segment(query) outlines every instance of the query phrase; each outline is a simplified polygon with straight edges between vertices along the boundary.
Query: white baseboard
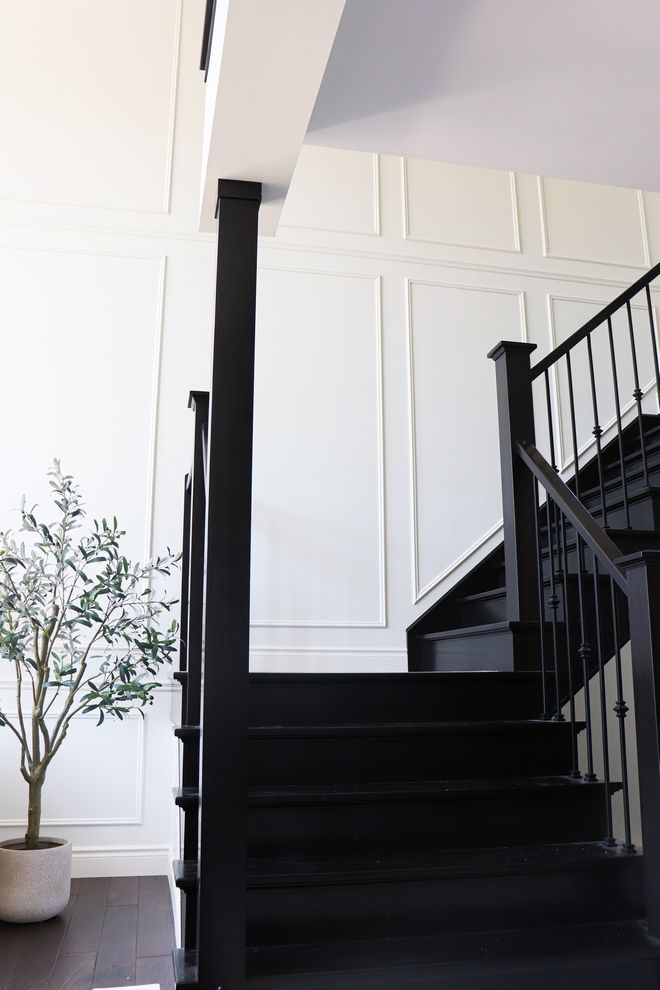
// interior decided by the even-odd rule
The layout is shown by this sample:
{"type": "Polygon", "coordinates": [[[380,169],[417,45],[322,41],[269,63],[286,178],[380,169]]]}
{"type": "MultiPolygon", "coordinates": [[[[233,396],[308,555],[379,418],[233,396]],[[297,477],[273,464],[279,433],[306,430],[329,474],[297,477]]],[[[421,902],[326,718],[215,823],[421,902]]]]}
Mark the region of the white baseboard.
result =
{"type": "Polygon", "coordinates": [[[170,846],[74,846],[72,854],[72,877],[77,878],[99,877],[172,875],[170,846]]]}
{"type": "Polygon", "coordinates": [[[280,647],[264,646],[253,646],[250,650],[250,671],[269,673],[350,673],[403,672],[407,671],[407,654],[404,649],[376,648],[349,648],[284,646],[280,647]]]}

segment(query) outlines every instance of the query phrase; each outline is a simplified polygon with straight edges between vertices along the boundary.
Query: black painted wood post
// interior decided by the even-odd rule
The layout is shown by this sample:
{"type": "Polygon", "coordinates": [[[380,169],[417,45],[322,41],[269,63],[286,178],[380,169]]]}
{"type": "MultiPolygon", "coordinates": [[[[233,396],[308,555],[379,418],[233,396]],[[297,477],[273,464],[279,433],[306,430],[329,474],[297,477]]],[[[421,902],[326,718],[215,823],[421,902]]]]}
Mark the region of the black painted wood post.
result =
{"type": "Polygon", "coordinates": [[[616,562],[625,569],[628,586],[628,594],[635,717],[641,813],[646,909],[650,934],[660,938],[660,648],[660,551],[642,551],[621,558],[616,562]]]}
{"type": "Polygon", "coordinates": [[[198,944],[198,985],[201,990],[244,990],[245,974],[247,785],[250,562],[255,324],[258,216],[261,194],[260,183],[220,180],[218,195],[219,238],[218,243],[214,344],[209,424],[206,559],[204,669],[201,757],[201,830],[198,944]]]}
{"type": "Polygon", "coordinates": [[[530,368],[530,356],[536,344],[503,341],[487,354],[496,363],[496,378],[500,448],[504,535],[507,617],[509,622],[537,622],[539,618],[537,565],[535,548],[536,534],[536,504],[532,475],[519,458],[516,447],[522,442],[535,442],[534,417],[530,368]]]}

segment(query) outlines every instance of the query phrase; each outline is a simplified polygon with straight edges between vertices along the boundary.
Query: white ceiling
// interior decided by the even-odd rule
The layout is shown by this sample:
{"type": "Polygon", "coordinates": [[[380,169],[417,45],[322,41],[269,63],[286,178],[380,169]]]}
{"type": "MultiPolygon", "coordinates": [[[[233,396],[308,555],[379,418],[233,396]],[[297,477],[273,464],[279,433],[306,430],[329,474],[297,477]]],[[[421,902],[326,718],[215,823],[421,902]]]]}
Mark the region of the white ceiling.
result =
{"type": "Polygon", "coordinates": [[[660,129],[658,117],[660,86],[660,0],[347,0],[307,134],[307,143],[408,156],[656,190],[660,190],[660,129]]]}

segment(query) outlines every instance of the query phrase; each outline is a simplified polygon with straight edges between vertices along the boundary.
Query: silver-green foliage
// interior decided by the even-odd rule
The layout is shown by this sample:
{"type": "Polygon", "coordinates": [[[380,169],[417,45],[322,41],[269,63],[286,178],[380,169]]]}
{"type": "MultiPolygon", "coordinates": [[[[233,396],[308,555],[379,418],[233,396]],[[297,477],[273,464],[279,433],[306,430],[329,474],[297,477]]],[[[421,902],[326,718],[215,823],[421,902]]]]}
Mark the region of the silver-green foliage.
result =
{"type": "Polygon", "coordinates": [[[26,848],[38,847],[41,812],[41,793],[48,767],[60,749],[75,715],[96,713],[100,725],[106,716],[122,719],[130,710],[152,703],[160,666],[172,660],[177,638],[177,621],[160,622],[175,602],[157,593],[151,585],[162,576],[168,577],[178,558],[170,552],[144,565],[132,564],[119,550],[124,533],[115,520],[102,519],[83,529],[86,508],[72,476],[63,474],[57,460],[48,475],[57,518],[51,524],[38,521],[35,508],[21,507],[21,540],[8,532],[0,534],[0,670],[10,664],[16,679],[16,715],[0,712],[0,726],[14,733],[20,745],[20,771],[29,788],[26,848]]]}

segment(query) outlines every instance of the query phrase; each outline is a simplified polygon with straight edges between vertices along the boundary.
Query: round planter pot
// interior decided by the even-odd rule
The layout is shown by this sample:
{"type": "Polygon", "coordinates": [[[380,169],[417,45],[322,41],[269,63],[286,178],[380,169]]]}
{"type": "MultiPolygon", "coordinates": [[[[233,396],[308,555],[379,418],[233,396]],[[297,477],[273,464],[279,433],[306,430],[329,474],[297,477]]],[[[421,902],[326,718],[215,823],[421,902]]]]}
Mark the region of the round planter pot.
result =
{"type": "Polygon", "coordinates": [[[42,836],[40,841],[44,846],[35,850],[20,848],[21,840],[16,839],[0,842],[0,920],[7,922],[28,923],[45,921],[61,913],[70,901],[72,843],[65,839],[42,836]]]}

